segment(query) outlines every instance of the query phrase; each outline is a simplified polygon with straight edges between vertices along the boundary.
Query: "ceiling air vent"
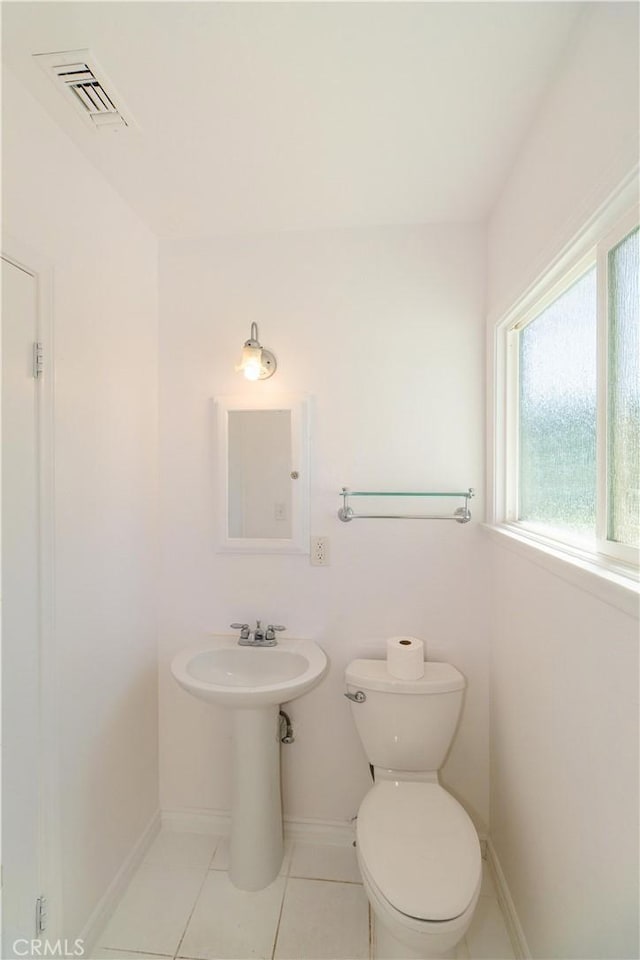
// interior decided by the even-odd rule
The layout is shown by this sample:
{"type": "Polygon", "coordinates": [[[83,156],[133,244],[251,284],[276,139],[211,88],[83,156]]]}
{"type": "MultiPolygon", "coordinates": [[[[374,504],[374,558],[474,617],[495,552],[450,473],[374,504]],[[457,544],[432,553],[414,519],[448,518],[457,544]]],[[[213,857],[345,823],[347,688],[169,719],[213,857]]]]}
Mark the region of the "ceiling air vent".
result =
{"type": "Polygon", "coordinates": [[[116,130],[130,125],[130,120],[125,117],[121,106],[122,102],[116,94],[112,84],[106,78],[104,73],[89,50],[77,50],[34,55],[34,59],[44,70],[50,78],[88,122],[95,128],[116,130]]]}

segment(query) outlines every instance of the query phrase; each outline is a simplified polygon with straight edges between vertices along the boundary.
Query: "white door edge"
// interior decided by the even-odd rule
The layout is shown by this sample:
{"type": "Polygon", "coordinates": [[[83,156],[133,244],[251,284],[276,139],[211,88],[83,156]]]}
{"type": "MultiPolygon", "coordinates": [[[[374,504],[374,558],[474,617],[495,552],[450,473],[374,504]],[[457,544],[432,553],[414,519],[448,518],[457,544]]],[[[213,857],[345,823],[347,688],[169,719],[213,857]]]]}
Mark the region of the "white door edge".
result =
{"type": "Polygon", "coordinates": [[[34,277],[37,285],[37,339],[42,344],[44,356],[44,370],[38,385],[39,432],[38,441],[39,463],[39,491],[40,605],[39,616],[40,622],[41,776],[40,829],[41,841],[40,858],[43,889],[39,892],[48,900],[48,922],[45,937],[54,941],[62,935],[63,909],[62,900],[59,761],[59,729],[56,705],[56,673],[57,667],[55,621],[55,532],[54,515],[55,492],[54,455],[54,380],[53,265],[17,237],[5,234],[2,238],[1,257],[34,277]]]}

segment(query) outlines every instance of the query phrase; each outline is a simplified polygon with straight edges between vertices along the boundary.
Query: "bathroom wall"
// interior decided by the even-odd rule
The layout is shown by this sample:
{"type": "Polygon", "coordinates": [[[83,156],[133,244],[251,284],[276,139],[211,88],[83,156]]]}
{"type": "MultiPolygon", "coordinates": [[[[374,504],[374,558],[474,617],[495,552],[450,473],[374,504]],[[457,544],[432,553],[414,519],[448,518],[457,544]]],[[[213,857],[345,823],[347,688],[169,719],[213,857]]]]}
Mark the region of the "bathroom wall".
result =
{"type": "Polygon", "coordinates": [[[345,822],[353,817],[370,782],[367,763],[354,730],[343,686],[344,665],[357,656],[385,656],[385,637],[402,632],[425,638],[429,658],[453,661],[469,679],[461,728],[442,777],[482,828],[486,829],[488,809],[488,665],[484,536],[479,531],[483,500],[483,336],[485,237],[481,227],[429,226],[273,235],[243,239],[161,242],[160,396],[162,556],[160,650],[161,807],[166,810],[229,810],[230,721],[224,710],[197,701],[175,685],[168,668],[175,652],[214,633],[228,633],[231,621],[261,619],[288,625],[288,635],[312,637],[328,652],[331,672],[317,689],[289,706],[297,742],[282,749],[285,814],[293,818],[345,822]],[[330,537],[330,566],[319,569],[300,556],[232,556],[216,554],[213,533],[213,396],[246,394],[257,398],[287,391],[312,397],[311,532],[330,537]],[[472,524],[358,520],[347,525],[336,519],[341,485],[363,489],[478,489],[472,524]],[[249,383],[233,370],[253,320],[259,321],[261,341],[278,356],[278,372],[269,382],[249,383]]]}
{"type": "Polygon", "coordinates": [[[580,228],[615,187],[638,164],[638,5],[622,2],[586,3],[555,80],[550,86],[489,220],[488,308],[491,317],[499,317],[527,287],[580,228]]]}
{"type": "MultiPolygon", "coordinates": [[[[7,70],[3,78],[3,208],[4,245],[9,234],[34,250],[53,270],[54,357],[47,359],[46,376],[55,376],[55,644],[61,808],[61,860],[64,921],[60,936],[77,936],[157,809],[157,656],[156,652],[157,410],[157,241],[7,70]]],[[[57,916],[60,910],[53,891],[43,891],[51,897],[51,914],[57,916]]]]}
{"type": "MultiPolygon", "coordinates": [[[[491,836],[532,956],[548,958],[617,958],[638,956],[638,620],[501,544],[486,542],[493,565],[491,648],[491,836]]],[[[489,225],[490,325],[568,241],[638,161],[638,9],[634,4],[589,4],[562,69],[540,110],[489,225]]]]}

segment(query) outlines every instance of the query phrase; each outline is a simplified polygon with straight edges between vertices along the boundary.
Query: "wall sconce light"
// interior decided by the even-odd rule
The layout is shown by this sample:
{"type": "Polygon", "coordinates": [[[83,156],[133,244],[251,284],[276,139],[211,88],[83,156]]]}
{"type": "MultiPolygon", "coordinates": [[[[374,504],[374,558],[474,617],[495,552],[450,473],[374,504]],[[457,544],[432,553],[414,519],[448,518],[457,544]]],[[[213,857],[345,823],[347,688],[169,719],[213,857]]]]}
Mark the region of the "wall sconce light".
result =
{"type": "Polygon", "coordinates": [[[262,347],[258,339],[258,328],[256,323],[252,321],[249,339],[244,343],[241,362],[236,367],[236,371],[242,371],[247,380],[261,380],[270,378],[275,372],[277,365],[275,356],[269,351],[262,347]]]}

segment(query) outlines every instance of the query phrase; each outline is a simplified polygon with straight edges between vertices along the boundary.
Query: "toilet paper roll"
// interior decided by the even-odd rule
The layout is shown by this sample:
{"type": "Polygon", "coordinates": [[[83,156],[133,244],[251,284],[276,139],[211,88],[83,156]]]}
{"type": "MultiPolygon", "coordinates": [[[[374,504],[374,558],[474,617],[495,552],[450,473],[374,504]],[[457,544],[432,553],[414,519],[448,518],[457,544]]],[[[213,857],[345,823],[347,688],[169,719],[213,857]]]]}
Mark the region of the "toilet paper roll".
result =
{"type": "Polygon", "coordinates": [[[392,677],[407,680],[420,679],[424,674],[424,644],[422,640],[412,637],[397,636],[387,639],[387,670],[392,677]]]}

